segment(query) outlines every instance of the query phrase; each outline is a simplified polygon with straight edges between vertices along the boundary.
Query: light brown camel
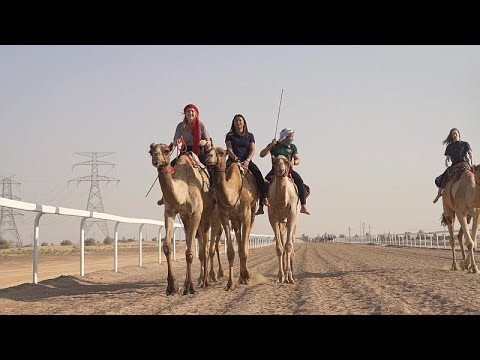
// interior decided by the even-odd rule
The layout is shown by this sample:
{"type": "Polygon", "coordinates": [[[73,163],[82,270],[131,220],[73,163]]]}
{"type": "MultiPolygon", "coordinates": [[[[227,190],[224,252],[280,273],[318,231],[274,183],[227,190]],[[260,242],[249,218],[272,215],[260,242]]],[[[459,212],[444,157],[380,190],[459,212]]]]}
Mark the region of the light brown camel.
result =
{"type": "Polygon", "coordinates": [[[276,251],[279,263],[279,270],[276,282],[285,282],[294,283],[293,274],[293,263],[295,234],[298,215],[298,210],[299,198],[297,190],[292,178],[288,177],[289,165],[288,159],[284,155],[279,155],[273,161],[273,165],[275,177],[269,188],[269,194],[270,206],[268,209],[269,220],[275,235],[276,245],[276,251]]]}
{"type": "Polygon", "coordinates": [[[475,262],[474,255],[474,251],[477,246],[476,238],[480,213],[480,166],[473,166],[473,172],[468,170],[463,172],[458,180],[453,179],[448,182],[443,191],[442,201],[443,205],[442,224],[447,225],[449,232],[453,259],[452,270],[457,270],[457,265],[455,255],[455,240],[453,230],[454,221],[456,216],[461,226],[458,234],[458,238],[464,260],[460,264],[461,268],[469,270],[474,273],[478,273],[478,268],[475,262]],[[468,230],[468,225],[470,218],[473,218],[471,233],[468,230]],[[465,237],[466,246],[468,251],[466,257],[462,238],[465,237]]]}
{"type": "Polygon", "coordinates": [[[221,147],[214,147],[207,152],[206,162],[215,185],[216,196],[220,217],[227,241],[227,256],[229,263],[229,275],[227,284],[225,290],[233,290],[235,287],[233,280],[233,265],[235,254],[231,236],[229,220],[231,220],[235,233],[236,239],[238,243],[238,250],[240,261],[240,267],[239,284],[248,284],[252,274],[247,264],[248,252],[248,243],[252,226],[254,222],[256,204],[259,197],[259,192],[252,174],[242,175],[238,165],[234,164],[226,170],[226,159],[227,151],[221,147]]]}
{"type": "Polygon", "coordinates": [[[158,171],[159,180],[163,195],[165,207],[164,214],[166,233],[163,249],[166,256],[168,269],[166,294],[171,295],[179,291],[173,275],[171,254],[172,246],[173,225],[176,214],[180,214],[186,232],[186,248],[185,255],[187,266],[183,295],[196,293],[193,286],[191,268],[194,256],[192,245],[196,233],[199,240],[199,256],[201,264],[201,272],[198,285],[204,287],[208,286],[207,268],[208,254],[208,230],[210,226],[210,217],[215,205],[212,195],[207,191],[209,182],[208,177],[204,171],[195,166],[189,156],[185,155],[180,156],[174,169],[170,164],[170,155],[174,144],[150,144],[150,153],[152,160],[152,164],[158,171]]]}

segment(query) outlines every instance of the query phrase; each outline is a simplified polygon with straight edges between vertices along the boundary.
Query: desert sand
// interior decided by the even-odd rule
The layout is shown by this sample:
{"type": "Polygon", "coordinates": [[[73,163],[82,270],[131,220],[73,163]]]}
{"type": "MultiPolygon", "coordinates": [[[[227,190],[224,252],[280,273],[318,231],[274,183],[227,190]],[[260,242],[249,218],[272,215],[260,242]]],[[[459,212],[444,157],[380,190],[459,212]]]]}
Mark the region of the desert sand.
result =
{"type": "MultiPolygon", "coordinates": [[[[86,259],[86,277],[79,277],[79,255],[44,255],[40,260],[39,285],[31,284],[32,256],[16,255],[0,256],[0,310],[0,314],[140,314],[144,315],[193,314],[289,314],[298,315],[321,314],[480,314],[480,276],[462,271],[451,271],[451,254],[449,249],[426,249],[332,243],[297,243],[295,247],[294,284],[275,284],[278,267],[274,246],[250,250],[248,262],[254,276],[249,285],[237,285],[233,291],[223,291],[227,280],[223,278],[207,288],[196,287],[197,294],[165,296],[167,263],[156,264],[155,244],[147,245],[144,255],[144,267],[138,267],[138,248],[134,246],[122,250],[119,259],[119,273],[113,272],[113,254],[110,249],[88,253],[86,259]],[[20,285],[7,285],[22,282],[20,285]]],[[[174,274],[181,290],[186,268],[181,250],[174,265],[174,274]]],[[[199,260],[195,259],[193,268],[194,280],[199,277],[199,260]]],[[[239,271],[238,257],[236,253],[234,271],[236,279],[239,271]]],[[[221,255],[224,268],[228,271],[226,255],[221,255]]]]}

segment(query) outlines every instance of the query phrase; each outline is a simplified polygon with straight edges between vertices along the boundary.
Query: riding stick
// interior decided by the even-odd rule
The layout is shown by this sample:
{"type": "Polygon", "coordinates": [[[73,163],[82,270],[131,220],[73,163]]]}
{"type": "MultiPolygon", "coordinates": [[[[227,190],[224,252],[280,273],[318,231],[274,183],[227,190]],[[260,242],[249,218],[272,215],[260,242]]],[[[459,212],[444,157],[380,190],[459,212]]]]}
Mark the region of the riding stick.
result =
{"type": "Polygon", "coordinates": [[[279,118],[281,107],[282,100],[283,96],[283,90],[282,88],[281,95],[278,111],[276,125],[275,133],[274,138],[276,138],[277,134],[279,118]]]}

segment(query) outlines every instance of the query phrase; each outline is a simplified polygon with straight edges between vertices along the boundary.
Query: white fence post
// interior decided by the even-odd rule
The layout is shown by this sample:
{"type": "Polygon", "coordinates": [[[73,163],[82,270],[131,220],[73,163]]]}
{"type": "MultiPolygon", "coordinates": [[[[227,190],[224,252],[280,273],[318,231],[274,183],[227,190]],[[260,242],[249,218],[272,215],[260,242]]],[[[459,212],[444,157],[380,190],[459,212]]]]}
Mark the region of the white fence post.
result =
{"type": "Polygon", "coordinates": [[[118,272],[118,227],[120,223],[120,222],[117,221],[114,228],[114,272],[118,272]]]}
{"type": "Polygon", "coordinates": [[[34,284],[38,284],[38,263],[39,241],[39,223],[40,219],[43,214],[41,211],[40,213],[38,213],[35,219],[34,226],[34,232],[33,253],[33,282],[34,284]]]}

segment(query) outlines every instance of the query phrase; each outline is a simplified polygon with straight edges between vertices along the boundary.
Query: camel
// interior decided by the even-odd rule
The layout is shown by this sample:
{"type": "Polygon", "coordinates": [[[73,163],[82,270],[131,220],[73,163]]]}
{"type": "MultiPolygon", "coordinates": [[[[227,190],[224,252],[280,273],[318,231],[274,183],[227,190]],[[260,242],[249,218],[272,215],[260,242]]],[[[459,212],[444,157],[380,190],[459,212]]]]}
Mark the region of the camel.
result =
{"type": "Polygon", "coordinates": [[[453,259],[452,270],[457,270],[457,264],[455,254],[455,240],[453,230],[454,221],[456,216],[461,226],[458,234],[458,238],[463,256],[463,260],[460,264],[461,268],[468,270],[474,273],[478,273],[478,268],[475,262],[474,255],[474,251],[477,246],[476,238],[480,213],[480,165],[473,166],[473,171],[464,171],[458,180],[454,178],[449,181],[443,191],[442,201],[443,205],[442,224],[447,225],[449,232],[453,259]],[[467,256],[465,254],[463,240],[463,235],[466,238],[467,256]],[[468,224],[473,217],[471,233],[468,230],[468,224]]]}
{"type": "Polygon", "coordinates": [[[213,196],[207,191],[209,182],[207,174],[196,167],[188,155],[180,156],[174,169],[170,164],[170,157],[173,147],[173,143],[169,145],[163,144],[151,144],[149,152],[152,158],[152,164],[158,171],[160,185],[163,193],[165,209],[164,214],[166,233],[163,249],[167,260],[168,271],[166,295],[172,295],[179,291],[173,274],[171,254],[172,244],[173,226],[175,215],[179,213],[185,227],[186,241],[186,248],[185,255],[187,266],[183,295],[196,293],[192,280],[191,267],[194,256],[192,249],[192,243],[196,233],[199,240],[199,256],[201,264],[201,273],[197,285],[204,287],[209,286],[207,274],[207,267],[208,255],[207,251],[208,239],[208,230],[210,226],[210,217],[215,205],[213,196]]]}
{"type": "Polygon", "coordinates": [[[241,174],[239,166],[235,163],[226,170],[226,161],[227,151],[221,147],[213,147],[207,152],[206,163],[210,170],[215,185],[218,210],[227,241],[227,256],[229,264],[229,273],[228,280],[225,291],[233,290],[235,287],[233,280],[233,265],[235,254],[232,242],[229,220],[231,220],[235,233],[238,244],[238,250],[240,261],[240,267],[239,284],[248,284],[252,274],[247,264],[248,252],[248,242],[254,221],[256,204],[259,198],[259,193],[253,176],[241,174]]]}
{"type": "Polygon", "coordinates": [[[269,187],[269,192],[270,206],[268,209],[269,220],[275,235],[276,245],[276,251],[279,262],[279,270],[276,282],[294,283],[293,274],[294,243],[298,212],[298,208],[299,198],[297,190],[292,178],[288,177],[289,167],[289,161],[285,156],[279,155],[273,160],[275,178],[269,187]],[[285,241],[285,231],[287,236],[285,241]]]}

